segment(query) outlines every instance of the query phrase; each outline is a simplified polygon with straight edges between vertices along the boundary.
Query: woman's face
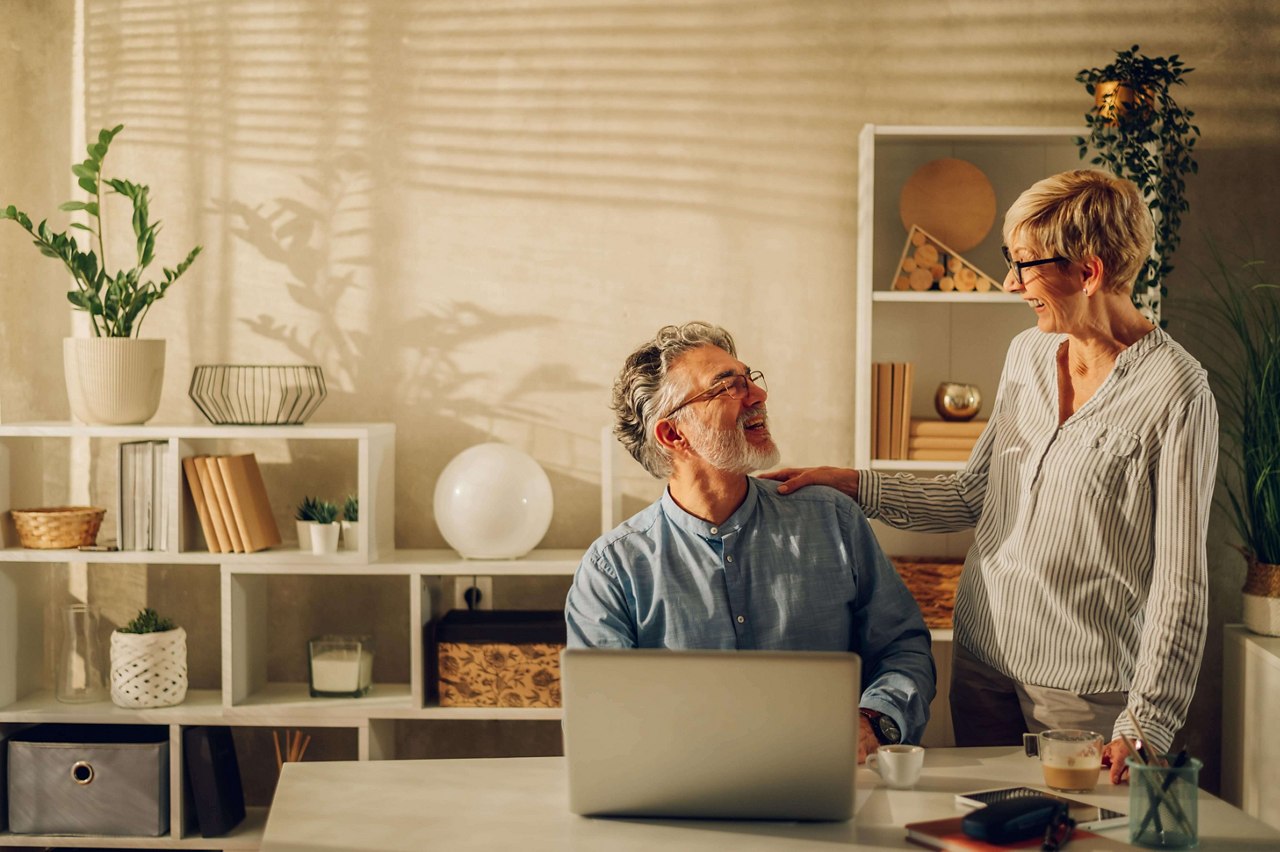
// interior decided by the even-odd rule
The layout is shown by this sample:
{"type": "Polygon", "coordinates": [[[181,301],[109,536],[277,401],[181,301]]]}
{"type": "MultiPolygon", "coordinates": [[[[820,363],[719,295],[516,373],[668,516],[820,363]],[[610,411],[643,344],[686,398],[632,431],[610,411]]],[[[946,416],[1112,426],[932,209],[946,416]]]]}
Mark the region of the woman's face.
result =
{"type": "MultiPolygon", "coordinates": [[[[1088,304],[1078,266],[1064,260],[1060,262],[1046,263],[1021,268],[1021,284],[1018,279],[1018,270],[1010,268],[1003,285],[1006,292],[1019,295],[1035,313],[1040,331],[1055,333],[1071,333],[1082,326],[1088,304]]],[[[1009,253],[1013,261],[1029,262],[1048,258],[1050,254],[1015,238],[1009,246],[1009,253]]]]}

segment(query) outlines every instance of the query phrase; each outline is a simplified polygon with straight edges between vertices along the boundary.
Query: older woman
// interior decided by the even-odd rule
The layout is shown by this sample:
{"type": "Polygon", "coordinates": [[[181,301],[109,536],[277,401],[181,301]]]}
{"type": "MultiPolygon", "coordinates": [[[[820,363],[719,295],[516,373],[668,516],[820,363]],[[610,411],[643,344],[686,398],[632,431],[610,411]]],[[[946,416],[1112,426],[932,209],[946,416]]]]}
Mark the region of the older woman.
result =
{"type": "Polygon", "coordinates": [[[1153,244],[1153,222],[1135,185],[1097,170],[1078,170],[1041,180],[1019,196],[1005,217],[1006,291],[1020,296],[1036,316],[1036,327],[1017,335],[1009,348],[990,420],[963,472],[929,479],[831,468],[787,469],[765,475],[785,482],[780,492],[816,483],[834,486],[857,499],[868,515],[896,527],[934,533],[977,527],[957,592],[951,704],[958,745],[1015,744],[1023,731],[1072,726],[1112,733],[1107,749],[1113,782],[1124,778],[1122,734],[1135,735],[1128,709],[1158,751],[1167,751],[1184,720],[1198,674],[1207,625],[1206,535],[1217,460],[1217,412],[1204,372],[1195,359],[1133,307],[1130,290],[1153,244]]]}

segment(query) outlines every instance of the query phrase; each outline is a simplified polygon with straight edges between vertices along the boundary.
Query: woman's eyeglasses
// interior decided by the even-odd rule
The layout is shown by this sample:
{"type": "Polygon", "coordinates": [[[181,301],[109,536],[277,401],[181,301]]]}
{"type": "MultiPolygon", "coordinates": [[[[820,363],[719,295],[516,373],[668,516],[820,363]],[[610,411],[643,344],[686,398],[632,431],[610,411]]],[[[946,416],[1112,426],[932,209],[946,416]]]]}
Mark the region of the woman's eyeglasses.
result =
{"type": "Polygon", "coordinates": [[[1027,261],[1017,261],[1013,259],[1007,246],[1002,246],[1001,251],[1009,269],[1013,271],[1016,279],[1020,285],[1024,284],[1022,271],[1026,268],[1038,266],[1056,262],[1068,261],[1068,258],[1059,256],[1043,259],[1027,261]]]}

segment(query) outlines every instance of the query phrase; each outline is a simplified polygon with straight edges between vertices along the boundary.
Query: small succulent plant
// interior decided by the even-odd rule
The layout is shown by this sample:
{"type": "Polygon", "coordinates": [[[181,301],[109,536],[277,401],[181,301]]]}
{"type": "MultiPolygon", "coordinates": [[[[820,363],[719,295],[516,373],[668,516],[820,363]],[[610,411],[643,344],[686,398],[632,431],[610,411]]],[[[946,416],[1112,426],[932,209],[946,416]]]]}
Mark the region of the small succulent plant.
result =
{"type": "Polygon", "coordinates": [[[358,522],[359,518],[359,508],[357,496],[353,494],[346,497],[343,506],[343,519],[349,522],[358,522]]]}
{"type": "Polygon", "coordinates": [[[125,626],[120,628],[119,633],[142,634],[164,632],[175,629],[176,625],[171,619],[162,617],[152,608],[145,608],[140,610],[137,616],[125,626]]]}
{"type": "Polygon", "coordinates": [[[311,519],[320,524],[330,524],[336,522],[338,515],[338,509],[336,505],[327,501],[319,501],[314,508],[314,517],[311,519]]]}
{"type": "Polygon", "coordinates": [[[295,517],[297,521],[312,522],[318,520],[316,513],[319,506],[320,502],[317,498],[308,496],[304,498],[298,506],[295,513],[295,517]]]}

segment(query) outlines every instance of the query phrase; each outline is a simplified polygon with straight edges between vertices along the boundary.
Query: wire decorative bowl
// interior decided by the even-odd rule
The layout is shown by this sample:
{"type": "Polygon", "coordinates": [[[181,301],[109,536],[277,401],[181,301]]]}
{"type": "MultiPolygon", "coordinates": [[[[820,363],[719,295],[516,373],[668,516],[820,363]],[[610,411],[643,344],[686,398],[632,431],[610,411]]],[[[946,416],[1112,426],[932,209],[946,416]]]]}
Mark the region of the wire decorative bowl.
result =
{"type": "Polygon", "coordinates": [[[328,395],[321,367],[316,365],[220,365],[196,365],[188,393],[204,416],[214,425],[298,425],[306,422],[328,395]]]}

